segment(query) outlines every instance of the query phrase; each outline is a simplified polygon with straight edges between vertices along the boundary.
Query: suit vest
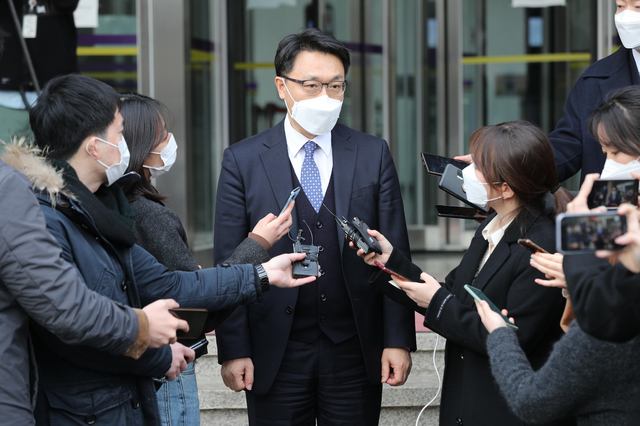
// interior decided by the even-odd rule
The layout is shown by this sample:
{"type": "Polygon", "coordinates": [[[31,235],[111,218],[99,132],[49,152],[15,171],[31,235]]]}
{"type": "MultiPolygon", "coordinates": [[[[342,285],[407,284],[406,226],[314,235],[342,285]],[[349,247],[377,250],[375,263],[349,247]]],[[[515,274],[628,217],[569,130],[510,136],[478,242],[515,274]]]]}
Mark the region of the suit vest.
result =
{"type": "MultiPolygon", "coordinates": [[[[293,322],[289,339],[307,343],[314,343],[322,332],[334,343],[340,343],[357,334],[354,316],[342,269],[340,246],[344,241],[337,238],[337,224],[334,217],[323,206],[317,214],[302,189],[296,199],[297,224],[305,239],[303,243],[319,246],[319,263],[322,275],[315,281],[300,287],[294,313],[293,322]],[[312,238],[305,222],[309,225],[313,234],[312,238]]],[[[331,212],[335,212],[334,184],[332,175],[323,202],[331,212]]],[[[294,188],[301,185],[292,169],[294,188]]],[[[298,230],[296,228],[292,234],[297,235],[298,230]]]]}

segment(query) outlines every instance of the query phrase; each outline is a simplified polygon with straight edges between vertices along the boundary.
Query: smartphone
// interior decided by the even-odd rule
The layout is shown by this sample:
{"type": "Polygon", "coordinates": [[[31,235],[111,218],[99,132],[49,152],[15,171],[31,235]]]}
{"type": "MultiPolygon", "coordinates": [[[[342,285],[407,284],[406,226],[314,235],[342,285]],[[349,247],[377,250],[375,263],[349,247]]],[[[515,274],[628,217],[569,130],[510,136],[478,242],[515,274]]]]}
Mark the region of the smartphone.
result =
{"type": "Polygon", "coordinates": [[[489,207],[480,207],[468,201],[466,195],[464,188],[464,183],[462,170],[450,164],[445,167],[444,172],[438,184],[438,187],[453,196],[481,212],[486,213],[489,211],[489,207]]]}
{"type": "MultiPolygon", "coordinates": [[[[387,268],[379,262],[374,260],[374,264],[382,270],[387,273],[403,281],[411,282],[412,281],[405,277],[387,268]]],[[[392,279],[388,282],[395,287],[399,289],[401,289],[392,279]]]]}
{"type": "Polygon", "coordinates": [[[608,209],[616,210],[621,203],[629,203],[638,206],[638,185],[639,181],[635,179],[629,179],[627,180],[598,180],[594,182],[593,187],[588,197],[587,202],[589,208],[592,209],[600,206],[604,206],[608,209]]]}
{"type": "Polygon", "coordinates": [[[518,330],[518,327],[510,322],[509,320],[493,302],[479,289],[468,285],[464,285],[464,289],[476,300],[479,302],[483,300],[487,302],[491,309],[495,312],[501,315],[507,326],[514,330],[518,330]]]}
{"type": "Polygon", "coordinates": [[[517,243],[528,250],[532,253],[548,253],[547,251],[531,241],[530,239],[519,239],[518,238],[517,243]]]}
{"type": "Polygon", "coordinates": [[[441,217],[454,218],[465,219],[482,220],[486,219],[487,215],[478,211],[475,208],[469,207],[447,206],[445,205],[435,205],[437,216],[441,217]]]}
{"type": "Polygon", "coordinates": [[[296,198],[301,189],[300,187],[295,187],[291,192],[288,198],[280,212],[278,216],[281,216],[284,212],[290,203],[292,201],[296,198]]]}
{"type": "Polygon", "coordinates": [[[556,239],[557,251],[562,253],[591,252],[598,250],[620,250],[625,247],[615,243],[614,239],[627,232],[626,216],[619,216],[615,210],[604,213],[572,214],[563,213],[557,216],[556,221],[556,239]]]}
{"type": "Polygon", "coordinates": [[[177,330],[177,339],[200,339],[203,333],[205,322],[208,316],[208,312],[206,309],[196,308],[177,308],[168,310],[178,318],[186,321],[189,325],[189,331],[185,332],[181,330],[177,330]]]}
{"type": "MultiPolygon", "coordinates": [[[[187,346],[195,352],[195,358],[197,359],[202,356],[208,353],[208,341],[206,337],[198,340],[194,343],[192,339],[189,340],[185,346],[187,346]]],[[[179,343],[184,344],[183,341],[179,341],[179,343]]]]}
{"type": "Polygon", "coordinates": [[[470,163],[468,163],[450,158],[423,152],[421,155],[422,161],[427,173],[432,175],[439,176],[443,174],[445,169],[448,164],[451,164],[460,169],[462,169],[470,163]]]}

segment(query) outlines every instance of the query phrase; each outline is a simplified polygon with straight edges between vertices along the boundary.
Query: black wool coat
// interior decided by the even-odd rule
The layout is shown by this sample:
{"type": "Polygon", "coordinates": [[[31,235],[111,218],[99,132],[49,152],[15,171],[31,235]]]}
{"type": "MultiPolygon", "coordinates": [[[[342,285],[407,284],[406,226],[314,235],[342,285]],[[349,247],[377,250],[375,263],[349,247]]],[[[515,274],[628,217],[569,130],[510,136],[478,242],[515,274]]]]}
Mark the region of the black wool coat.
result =
{"type": "MultiPolygon", "coordinates": [[[[523,213],[511,224],[475,279],[474,275],[489,245],[482,235],[482,231],[495,216],[491,215],[478,229],[459,266],[450,272],[442,286],[435,294],[426,312],[424,325],[446,338],[445,365],[440,411],[440,425],[491,426],[521,425],[525,424],[510,411],[493,378],[486,349],[487,331],[481,321],[472,298],[463,287],[466,283],[480,289],[501,309],[507,309],[519,328],[517,332],[518,340],[532,366],[536,370],[542,366],[551,352],[553,343],[561,337],[562,333],[559,324],[565,304],[560,289],[544,287],[535,283],[535,278],[544,278],[542,273],[530,266],[530,252],[517,244],[518,238],[528,238],[550,252],[555,249],[555,223],[550,219],[541,215],[525,217],[527,213],[523,213]]],[[[416,273],[416,266],[404,260],[394,251],[386,266],[414,280],[416,273]]],[[[381,287],[392,287],[386,283],[388,276],[378,278],[373,284],[389,293],[395,293],[394,300],[399,300],[398,293],[381,287]]],[[[573,419],[564,419],[552,425],[575,424],[573,419]]]]}
{"type": "Polygon", "coordinates": [[[570,92],[564,107],[564,115],[558,122],[554,131],[549,134],[549,138],[553,146],[556,160],[556,169],[561,182],[581,171],[581,183],[587,173],[600,173],[604,167],[605,157],[598,142],[588,130],[588,120],[593,112],[606,98],[608,94],[617,89],[636,84],[640,84],[640,78],[631,50],[621,47],[618,51],[596,62],[586,69],[570,92]]]}

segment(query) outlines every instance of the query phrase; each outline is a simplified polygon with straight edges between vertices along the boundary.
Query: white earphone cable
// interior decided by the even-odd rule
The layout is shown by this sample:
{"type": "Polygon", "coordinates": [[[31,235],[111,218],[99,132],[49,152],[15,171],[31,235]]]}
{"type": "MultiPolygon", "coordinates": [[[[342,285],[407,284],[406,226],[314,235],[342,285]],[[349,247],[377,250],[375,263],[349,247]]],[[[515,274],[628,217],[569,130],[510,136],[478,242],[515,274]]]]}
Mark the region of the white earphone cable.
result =
{"type": "Polygon", "coordinates": [[[436,334],[436,340],[432,358],[435,371],[438,378],[438,389],[436,393],[432,399],[423,407],[418,416],[416,422],[416,426],[419,426],[419,421],[421,416],[424,411],[438,396],[441,390],[442,385],[442,381],[436,363],[436,351],[438,346],[439,340],[439,336],[440,335],[436,334]]]}

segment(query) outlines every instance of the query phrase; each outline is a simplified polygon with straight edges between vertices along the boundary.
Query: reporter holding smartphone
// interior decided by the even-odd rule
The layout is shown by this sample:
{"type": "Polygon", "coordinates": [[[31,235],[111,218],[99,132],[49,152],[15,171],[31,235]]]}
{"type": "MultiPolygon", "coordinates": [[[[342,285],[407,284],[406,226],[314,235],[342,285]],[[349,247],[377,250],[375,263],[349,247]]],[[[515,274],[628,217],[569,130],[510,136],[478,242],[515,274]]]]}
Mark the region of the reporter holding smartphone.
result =
{"type": "MultiPolygon", "coordinates": [[[[637,217],[632,206],[618,208],[618,214],[627,214],[628,233],[616,238],[615,242],[630,247],[622,252],[598,252],[600,260],[591,254],[564,256],[563,269],[576,318],[582,329],[596,338],[617,342],[627,341],[640,333],[640,265],[640,249],[636,244],[637,217]],[[612,263],[619,262],[613,266],[606,257],[611,257],[612,263]]],[[[601,175],[595,174],[587,175],[578,195],[568,206],[568,213],[586,213],[592,211],[606,211],[602,206],[590,211],[587,200],[596,179],[640,179],[640,121],[640,86],[630,86],[611,93],[602,105],[595,110],[589,121],[589,130],[595,136],[607,158],[601,175]]]]}
{"type": "MultiPolygon", "coordinates": [[[[529,238],[548,251],[555,247],[555,216],[564,210],[571,194],[559,187],[551,144],[541,130],[528,122],[509,122],[477,129],[470,138],[470,152],[475,162],[462,171],[468,199],[475,204],[490,206],[495,211],[480,226],[459,266],[449,273],[444,283],[440,283],[409,262],[378,231],[370,231],[371,235],[377,238],[383,250],[383,255],[359,253],[370,265],[377,261],[403,276],[423,283],[394,280],[402,291],[388,284],[389,275],[380,273],[373,277],[373,284],[395,300],[403,302],[425,315],[425,326],[447,338],[444,379],[440,410],[440,424],[522,425],[522,421],[511,412],[492,377],[485,342],[488,335],[476,310],[473,299],[463,287],[466,283],[482,291],[500,308],[508,308],[518,323],[517,338],[535,369],[545,362],[553,344],[563,334],[558,324],[564,305],[560,290],[537,285],[534,280],[543,277],[542,273],[529,266],[530,252],[516,243],[519,238],[529,238]]],[[[565,420],[554,424],[567,424],[565,420]]]]}
{"type": "MultiPolygon", "coordinates": [[[[509,330],[501,316],[491,310],[486,302],[475,303],[483,323],[490,334],[486,342],[492,373],[511,410],[525,423],[541,423],[568,416],[576,416],[578,425],[623,425],[638,424],[631,422],[636,398],[640,391],[640,369],[638,363],[640,348],[640,336],[626,343],[611,343],[594,338],[583,331],[574,320],[566,333],[555,345],[549,359],[536,372],[519,344],[517,333],[509,330]]],[[[503,314],[509,313],[504,309],[503,314]]]]}
{"type": "MultiPolygon", "coordinates": [[[[178,146],[172,133],[168,131],[171,121],[171,114],[163,104],[147,96],[131,93],[122,95],[120,111],[125,123],[123,133],[131,155],[127,172],[134,171],[141,176],[141,180],[127,185],[123,188],[135,214],[135,232],[136,243],[153,255],[158,261],[173,271],[197,271],[199,266],[189,249],[185,230],[178,216],[164,205],[165,196],[161,195],[151,183],[150,178],[159,176],[169,171],[176,159],[178,146]]],[[[162,425],[200,425],[199,403],[194,361],[183,366],[184,372],[177,371],[175,380],[161,379],[162,386],[157,393],[162,425]]],[[[289,204],[278,217],[271,213],[258,222],[252,233],[239,245],[226,263],[233,264],[259,264],[270,260],[267,250],[287,232],[292,223],[291,214],[293,203],[289,204]]],[[[204,330],[209,332],[228,317],[234,308],[210,313],[204,330]]],[[[174,342],[173,347],[183,346],[174,342]]]]}

